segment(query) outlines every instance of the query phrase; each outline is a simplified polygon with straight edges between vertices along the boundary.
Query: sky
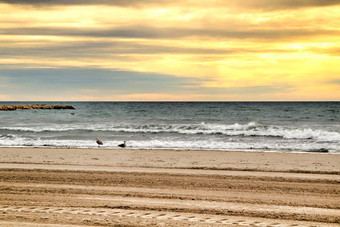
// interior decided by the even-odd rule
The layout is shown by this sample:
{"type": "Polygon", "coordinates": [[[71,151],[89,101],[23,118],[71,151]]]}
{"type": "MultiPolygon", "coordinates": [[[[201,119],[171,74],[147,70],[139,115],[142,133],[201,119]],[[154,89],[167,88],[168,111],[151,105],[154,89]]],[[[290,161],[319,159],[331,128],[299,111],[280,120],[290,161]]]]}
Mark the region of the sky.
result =
{"type": "Polygon", "coordinates": [[[209,1],[195,0],[97,0],[0,0],[0,101],[340,101],[340,0],[213,0],[209,1]]]}

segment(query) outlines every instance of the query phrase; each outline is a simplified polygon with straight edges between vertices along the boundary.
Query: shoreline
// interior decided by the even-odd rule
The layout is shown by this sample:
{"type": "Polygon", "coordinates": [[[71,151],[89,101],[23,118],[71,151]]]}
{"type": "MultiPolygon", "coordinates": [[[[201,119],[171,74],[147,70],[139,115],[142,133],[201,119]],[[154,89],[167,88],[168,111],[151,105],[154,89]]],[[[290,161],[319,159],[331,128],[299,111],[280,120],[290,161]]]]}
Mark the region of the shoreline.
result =
{"type": "MultiPolygon", "coordinates": [[[[208,151],[227,152],[238,152],[261,153],[296,153],[301,154],[299,153],[306,154],[312,153],[321,154],[339,154],[340,156],[340,149],[339,152],[326,151],[322,149],[310,150],[291,150],[287,149],[285,150],[263,149],[208,149],[186,148],[142,148],[128,147],[123,149],[127,150],[151,150],[174,151],[205,151],[210,152],[208,151]]],[[[123,148],[121,148],[117,146],[113,147],[109,147],[101,146],[98,148],[97,146],[89,147],[84,147],[62,146],[48,146],[42,145],[44,146],[0,146],[0,149],[4,148],[23,149],[81,149],[90,149],[97,150],[95,149],[108,150],[120,150],[123,148]]]]}
{"type": "Polygon", "coordinates": [[[147,149],[91,148],[54,148],[46,147],[42,148],[26,147],[0,147],[0,163],[35,164],[72,165],[122,167],[170,168],[175,169],[199,169],[214,170],[237,171],[285,172],[298,173],[340,174],[340,157],[338,154],[326,153],[274,152],[246,151],[198,150],[147,149]]]}

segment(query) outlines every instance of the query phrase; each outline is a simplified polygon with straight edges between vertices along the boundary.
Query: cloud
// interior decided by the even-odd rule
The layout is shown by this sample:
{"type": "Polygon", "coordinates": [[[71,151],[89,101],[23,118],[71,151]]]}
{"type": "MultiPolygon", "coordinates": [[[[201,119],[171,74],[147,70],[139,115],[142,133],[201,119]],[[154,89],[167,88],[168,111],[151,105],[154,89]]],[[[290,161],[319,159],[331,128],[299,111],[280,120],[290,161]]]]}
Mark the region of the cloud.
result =
{"type": "Polygon", "coordinates": [[[246,0],[229,0],[227,4],[233,5],[242,8],[250,8],[260,10],[276,10],[295,9],[309,7],[319,7],[336,5],[340,5],[340,2],[337,0],[256,0],[252,1],[246,0]]]}
{"type": "Polygon", "coordinates": [[[140,4],[139,2],[141,2],[144,4],[155,2],[158,2],[155,0],[143,0],[145,1],[133,0],[128,1],[122,0],[117,0],[113,1],[109,0],[103,0],[99,1],[95,0],[57,0],[59,1],[51,0],[1,0],[0,2],[2,2],[10,4],[14,4],[33,5],[113,5],[122,6],[140,4]]]}
{"type": "Polygon", "coordinates": [[[235,95],[252,95],[267,94],[271,94],[285,92],[289,91],[294,88],[293,86],[285,85],[286,84],[283,84],[279,85],[272,85],[254,86],[250,86],[230,87],[205,87],[193,88],[194,91],[196,88],[198,93],[207,94],[214,94],[218,95],[222,94],[235,95]]]}
{"type": "Polygon", "coordinates": [[[242,29],[233,27],[234,28],[219,28],[215,29],[205,28],[177,28],[173,27],[163,28],[159,28],[150,26],[134,25],[135,26],[118,27],[107,29],[64,28],[54,27],[28,27],[6,28],[0,30],[0,34],[5,35],[17,35],[62,36],[79,37],[124,38],[161,39],[176,39],[192,37],[206,37],[224,39],[249,39],[272,40],[276,40],[290,39],[302,37],[317,36],[323,35],[332,36],[340,36],[340,30],[332,29],[320,29],[298,28],[278,28],[274,29],[256,28],[248,28],[246,27],[242,29]]]}
{"type": "Polygon", "coordinates": [[[318,53],[319,54],[323,54],[333,56],[340,56],[340,47],[334,47],[318,48],[314,48],[316,47],[308,49],[312,52],[318,53]]]}
{"type": "Polygon", "coordinates": [[[215,0],[207,2],[203,1],[177,0],[128,0],[130,1],[122,0],[100,0],[102,1],[94,0],[57,0],[59,1],[51,0],[0,0],[0,2],[11,4],[23,5],[40,6],[50,6],[79,5],[103,5],[123,7],[140,7],[154,5],[158,6],[171,5],[191,6],[192,7],[199,6],[210,7],[214,6],[227,8],[232,7],[245,8],[259,10],[276,10],[295,9],[305,7],[321,7],[325,6],[338,5],[340,4],[338,0],[269,0],[256,0],[252,1],[246,0],[215,0]]]}
{"type": "Polygon", "coordinates": [[[95,0],[57,0],[59,1],[51,0],[0,0],[0,2],[6,3],[9,4],[24,5],[39,6],[65,6],[69,5],[70,6],[75,5],[73,6],[82,5],[105,5],[109,6],[128,7],[138,7],[148,5],[162,5],[170,3],[174,1],[166,0],[127,0],[129,1],[123,0],[99,0],[101,1],[95,0]]]}
{"type": "Polygon", "coordinates": [[[222,98],[263,97],[286,99],[287,95],[299,97],[316,97],[315,89],[322,85],[325,93],[324,97],[338,97],[337,89],[339,68],[337,62],[340,31],[339,26],[339,1],[325,0],[227,0],[198,1],[188,0],[130,0],[104,1],[88,0],[0,0],[0,25],[0,75],[8,78],[5,86],[3,78],[0,78],[0,92],[16,99],[23,97],[60,97],[63,93],[67,97],[96,99],[122,97],[129,99],[181,99],[201,99],[218,97],[222,98]]]}
{"type": "Polygon", "coordinates": [[[287,53],[289,50],[279,49],[272,49],[240,48],[219,48],[197,47],[188,47],[153,44],[145,44],[132,41],[107,41],[103,40],[101,41],[82,41],[50,42],[27,46],[27,45],[9,41],[10,45],[5,46],[1,48],[0,53],[1,57],[21,57],[66,58],[102,58],[119,60],[138,60],[136,56],[134,57],[127,55],[146,55],[169,54],[181,54],[200,55],[204,56],[209,55],[220,55],[221,57],[232,54],[249,53],[287,53]]]}
{"type": "Polygon", "coordinates": [[[176,92],[185,90],[187,86],[198,86],[201,82],[202,79],[197,79],[182,77],[177,77],[170,75],[151,73],[145,73],[129,71],[83,68],[43,68],[39,69],[10,69],[0,70],[0,73],[10,79],[10,85],[5,88],[7,91],[23,89],[29,93],[37,93],[44,91],[55,93],[61,93],[65,91],[76,90],[99,90],[103,94],[118,94],[141,93],[149,92],[156,93],[176,92]]]}
{"type": "Polygon", "coordinates": [[[28,97],[41,97],[43,93],[45,98],[49,97],[58,100],[58,97],[68,100],[82,100],[85,96],[89,100],[117,100],[118,97],[125,100],[185,100],[196,99],[196,97],[203,97],[207,94],[220,96],[223,95],[249,95],[272,94],[287,91],[292,88],[284,85],[251,86],[218,88],[212,87],[202,87],[202,84],[208,80],[200,78],[176,77],[171,75],[151,73],[145,73],[129,71],[101,69],[85,68],[43,68],[39,69],[4,69],[0,70],[0,74],[6,76],[9,80],[6,86],[2,88],[2,92],[8,96],[5,97],[15,97],[16,100],[22,100],[28,97]]]}
{"type": "MultiPolygon", "coordinates": [[[[340,85],[340,79],[334,79],[336,80],[332,80],[328,81],[329,84],[338,85],[340,85]]],[[[340,75],[339,76],[340,78],[340,75]]]]}

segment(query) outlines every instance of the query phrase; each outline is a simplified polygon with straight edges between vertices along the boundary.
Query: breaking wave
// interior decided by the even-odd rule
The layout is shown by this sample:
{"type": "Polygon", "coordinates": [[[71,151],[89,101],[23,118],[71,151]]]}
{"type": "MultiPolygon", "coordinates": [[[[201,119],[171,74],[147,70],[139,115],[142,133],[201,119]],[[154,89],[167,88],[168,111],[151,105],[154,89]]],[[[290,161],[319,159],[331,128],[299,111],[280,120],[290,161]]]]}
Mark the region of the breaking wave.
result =
{"type": "MultiPolygon", "coordinates": [[[[151,140],[134,140],[128,141],[128,147],[134,149],[175,149],[220,150],[256,150],[279,151],[303,151],[307,152],[324,151],[328,151],[332,153],[336,153],[340,152],[339,148],[337,144],[309,143],[290,142],[286,143],[275,143],[255,140],[245,143],[241,141],[233,140],[218,141],[214,140],[194,140],[190,141],[184,140],[176,140],[170,139],[168,140],[155,139],[151,140]]],[[[64,147],[87,148],[96,148],[97,146],[94,140],[76,140],[72,139],[66,140],[34,138],[28,138],[20,136],[10,135],[0,136],[0,146],[7,147],[15,146],[28,147],[64,147]]],[[[117,144],[122,142],[119,140],[105,140],[104,138],[102,148],[117,148],[117,144]]]]}
{"type": "Polygon", "coordinates": [[[250,122],[247,124],[238,124],[238,123],[229,125],[225,124],[212,124],[203,122],[199,124],[133,124],[111,125],[101,125],[99,124],[90,126],[84,125],[56,125],[39,127],[41,126],[21,127],[0,127],[0,134],[16,134],[19,132],[46,133],[51,132],[67,132],[88,133],[86,132],[132,133],[145,134],[143,133],[158,134],[167,133],[189,135],[210,135],[254,137],[277,137],[285,139],[307,139],[317,141],[336,142],[340,142],[340,133],[308,128],[293,128],[281,126],[268,126],[259,124],[254,122],[250,122]]]}

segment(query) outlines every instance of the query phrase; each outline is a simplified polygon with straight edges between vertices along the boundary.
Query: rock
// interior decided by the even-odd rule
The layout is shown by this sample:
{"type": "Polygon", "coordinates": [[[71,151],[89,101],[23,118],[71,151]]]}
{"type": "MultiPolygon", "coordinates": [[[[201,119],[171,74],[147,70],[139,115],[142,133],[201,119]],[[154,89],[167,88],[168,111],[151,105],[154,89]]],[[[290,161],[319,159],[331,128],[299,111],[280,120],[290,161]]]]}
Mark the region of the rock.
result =
{"type": "Polygon", "coordinates": [[[12,111],[20,109],[70,109],[74,110],[75,109],[73,106],[69,105],[54,105],[38,104],[35,104],[31,105],[0,105],[0,111],[12,111]]]}
{"type": "Polygon", "coordinates": [[[327,153],[330,151],[328,149],[322,148],[320,149],[316,149],[308,151],[311,152],[316,152],[327,153]]]}
{"type": "Polygon", "coordinates": [[[328,149],[322,148],[318,150],[319,152],[328,153],[330,151],[328,149]]]}

